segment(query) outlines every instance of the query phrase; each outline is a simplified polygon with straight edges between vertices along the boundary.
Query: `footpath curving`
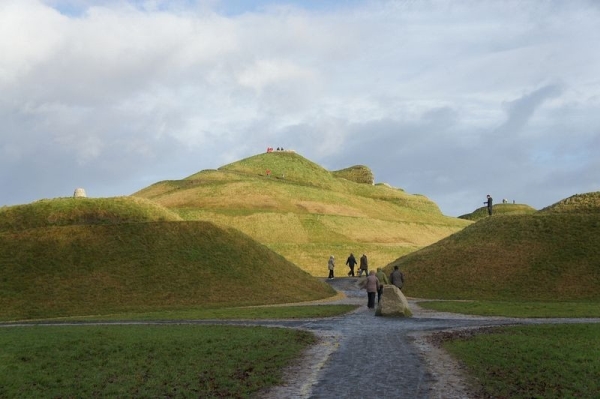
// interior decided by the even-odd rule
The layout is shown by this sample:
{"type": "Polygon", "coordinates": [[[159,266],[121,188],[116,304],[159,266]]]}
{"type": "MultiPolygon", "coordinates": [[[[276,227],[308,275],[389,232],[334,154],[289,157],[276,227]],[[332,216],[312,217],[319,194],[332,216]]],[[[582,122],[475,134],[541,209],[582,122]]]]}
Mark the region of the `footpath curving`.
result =
{"type": "Polygon", "coordinates": [[[272,389],[260,397],[270,398],[356,398],[361,397],[423,399],[440,398],[449,399],[470,397],[462,370],[450,356],[430,342],[428,337],[436,332],[465,330],[504,325],[556,323],[581,323],[600,322],[600,319],[524,319],[497,317],[484,317],[438,312],[422,309],[413,300],[409,300],[413,316],[409,318],[391,318],[375,316],[375,310],[366,308],[366,291],[358,289],[357,278],[344,278],[325,281],[344,294],[344,298],[330,303],[363,305],[358,309],[346,315],[331,318],[269,324],[310,330],[320,338],[320,342],[309,350],[302,359],[288,371],[286,384],[272,389]]]}

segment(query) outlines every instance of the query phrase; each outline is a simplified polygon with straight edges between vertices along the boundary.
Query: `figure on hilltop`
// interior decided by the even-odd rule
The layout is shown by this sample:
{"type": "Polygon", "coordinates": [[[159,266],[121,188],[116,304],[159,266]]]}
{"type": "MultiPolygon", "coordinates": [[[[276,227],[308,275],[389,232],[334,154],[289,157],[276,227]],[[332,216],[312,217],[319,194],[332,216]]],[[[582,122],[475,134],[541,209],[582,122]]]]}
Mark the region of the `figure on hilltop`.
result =
{"type": "Polygon", "coordinates": [[[483,203],[486,204],[487,204],[487,208],[489,216],[493,215],[492,214],[493,199],[492,198],[488,193],[487,197],[487,201],[483,203]]]}
{"type": "Polygon", "coordinates": [[[348,258],[347,257],[346,265],[348,265],[350,269],[349,273],[348,271],[348,276],[350,276],[354,277],[355,275],[354,268],[357,263],[357,262],[352,252],[348,258]]]}

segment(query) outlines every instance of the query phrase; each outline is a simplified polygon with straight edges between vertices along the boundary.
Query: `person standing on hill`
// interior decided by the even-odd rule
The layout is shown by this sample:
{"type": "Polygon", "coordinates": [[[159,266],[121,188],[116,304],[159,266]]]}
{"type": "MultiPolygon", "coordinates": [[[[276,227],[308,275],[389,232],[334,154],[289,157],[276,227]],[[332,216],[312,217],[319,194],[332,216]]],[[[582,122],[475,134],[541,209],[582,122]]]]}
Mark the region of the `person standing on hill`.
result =
{"type": "Polygon", "coordinates": [[[397,288],[402,289],[404,282],[404,276],[402,272],[400,271],[398,266],[394,266],[394,271],[392,272],[390,276],[390,280],[391,284],[395,285],[397,288]]]}
{"type": "Polygon", "coordinates": [[[379,288],[377,292],[378,303],[380,303],[381,297],[383,290],[383,285],[386,284],[390,284],[388,279],[384,272],[383,272],[382,268],[377,268],[376,276],[379,280],[380,284],[379,288]]]}
{"type": "Polygon", "coordinates": [[[378,291],[380,287],[380,283],[376,276],[375,272],[373,269],[367,277],[365,286],[367,291],[368,301],[368,305],[367,303],[368,308],[373,309],[375,306],[375,296],[378,291]]]}
{"type": "Polygon", "coordinates": [[[368,259],[366,255],[367,254],[363,254],[360,259],[359,277],[361,277],[363,272],[364,272],[366,277],[368,274],[368,259]]]}
{"type": "Polygon", "coordinates": [[[348,258],[347,257],[346,265],[348,265],[350,269],[349,273],[348,271],[348,276],[350,276],[354,277],[355,275],[354,268],[357,263],[357,262],[352,252],[348,258]]]}
{"type": "Polygon", "coordinates": [[[492,211],[493,201],[492,197],[488,194],[487,197],[487,201],[483,203],[486,204],[487,204],[488,215],[490,216],[492,215],[492,211]]]}
{"type": "Polygon", "coordinates": [[[328,266],[329,274],[328,278],[330,279],[334,279],[334,274],[335,260],[333,255],[331,255],[328,262],[328,266]]]}

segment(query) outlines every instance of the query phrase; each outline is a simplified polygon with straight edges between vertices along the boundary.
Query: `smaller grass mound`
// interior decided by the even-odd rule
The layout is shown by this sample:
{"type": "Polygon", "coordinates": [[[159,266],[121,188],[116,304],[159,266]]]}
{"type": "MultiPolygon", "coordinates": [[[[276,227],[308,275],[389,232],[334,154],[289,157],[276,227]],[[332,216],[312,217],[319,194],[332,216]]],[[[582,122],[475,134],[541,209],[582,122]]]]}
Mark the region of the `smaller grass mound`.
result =
{"type": "Polygon", "coordinates": [[[600,213],[600,192],[590,192],[592,193],[577,194],[556,203],[541,210],[540,212],[549,213],[589,213],[596,214],[600,213]]]}
{"type": "Polygon", "coordinates": [[[0,208],[0,231],[7,230],[20,230],[51,226],[113,224],[158,221],[173,221],[182,220],[180,216],[164,207],[149,200],[136,197],[114,197],[112,198],[61,198],[37,201],[29,204],[0,208]]]}
{"type": "Polygon", "coordinates": [[[374,176],[371,170],[367,166],[361,165],[354,166],[337,171],[332,172],[333,176],[351,181],[358,183],[367,184],[374,184],[374,176]]]}
{"type": "MultiPolygon", "coordinates": [[[[536,209],[528,205],[524,204],[497,204],[493,206],[493,216],[500,215],[523,215],[535,213],[536,209]]],[[[459,216],[459,218],[467,220],[476,221],[489,217],[487,207],[481,207],[476,210],[472,213],[459,216]]]]}
{"type": "Polygon", "coordinates": [[[407,276],[406,294],[414,297],[448,299],[559,301],[600,301],[600,269],[597,264],[600,257],[600,236],[597,232],[600,225],[600,214],[582,213],[558,213],[538,212],[530,215],[493,216],[472,224],[461,231],[434,244],[396,260],[385,268],[389,273],[394,265],[398,265],[407,276]]]}
{"type": "Polygon", "coordinates": [[[332,297],[336,293],[330,286],[314,278],[281,256],[236,230],[219,228],[211,222],[154,222],[105,225],[88,225],[56,226],[0,233],[0,320],[12,320],[134,312],[146,312],[218,307],[228,307],[301,302],[332,297]]]}

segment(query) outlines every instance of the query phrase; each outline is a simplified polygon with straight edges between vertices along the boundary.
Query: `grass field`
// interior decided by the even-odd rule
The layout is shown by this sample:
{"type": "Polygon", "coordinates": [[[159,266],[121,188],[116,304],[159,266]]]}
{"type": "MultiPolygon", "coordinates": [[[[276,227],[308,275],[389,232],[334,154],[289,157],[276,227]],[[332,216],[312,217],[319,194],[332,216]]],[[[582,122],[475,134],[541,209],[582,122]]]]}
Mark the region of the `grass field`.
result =
{"type": "Polygon", "coordinates": [[[483,334],[478,334],[466,340],[455,339],[445,343],[444,347],[465,364],[469,372],[476,380],[473,385],[478,392],[477,397],[526,399],[533,398],[559,399],[566,398],[597,398],[600,394],[600,339],[600,324],[567,324],[561,325],[527,326],[497,328],[483,334]]]}
{"type": "Polygon", "coordinates": [[[600,318],[600,301],[580,302],[558,301],[550,302],[534,301],[536,302],[518,301],[425,301],[419,303],[419,306],[428,309],[454,313],[485,316],[495,316],[525,318],[600,318]]]}
{"type": "Polygon", "coordinates": [[[184,398],[244,398],[270,386],[280,383],[283,369],[289,362],[298,357],[300,352],[315,341],[311,333],[297,330],[258,327],[248,328],[228,326],[60,326],[44,327],[0,328],[0,398],[55,398],[110,397],[153,398],[161,397],[184,398]]]}

